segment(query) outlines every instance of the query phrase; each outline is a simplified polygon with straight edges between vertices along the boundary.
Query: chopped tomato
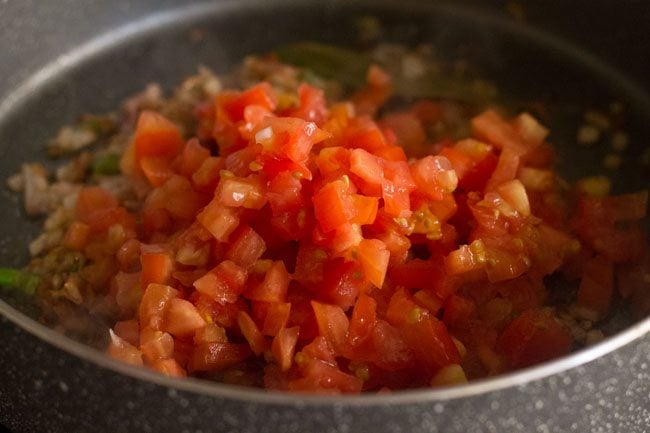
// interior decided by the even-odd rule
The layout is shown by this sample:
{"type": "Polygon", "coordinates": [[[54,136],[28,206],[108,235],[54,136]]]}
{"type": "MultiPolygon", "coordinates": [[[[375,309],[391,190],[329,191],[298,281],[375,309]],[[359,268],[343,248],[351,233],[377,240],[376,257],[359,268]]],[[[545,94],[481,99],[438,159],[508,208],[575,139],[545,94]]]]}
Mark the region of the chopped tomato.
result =
{"type": "Polygon", "coordinates": [[[123,178],[133,182],[128,192],[91,186],[80,188],[72,216],[55,228],[65,235],[64,248],[84,257],[79,271],[55,260],[69,279],[62,291],[73,295],[77,276],[83,306],[115,320],[108,352],[114,357],[176,377],[190,375],[223,377],[227,383],[256,384],[279,390],[333,393],[450,385],[547,361],[583,344],[555,316],[556,290],[547,286],[558,277],[579,283],[577,294],[567,301],[572,311],[593,319],[595,328],[621,298],[633,303],[632,311],[648,314],[648,245],[642,221],[647,215],[648,191],[610,196],[610,182],[603,177],[586,178],[570,191],[553,168],[554,152],[546,141],[549,131],[526,112],[510,120],[490,109],[471,119],[471,136],[457,141],[445,136],[457,132],[455,104],[424,100],[396,112],[384,105],[392,93],[393,81],[378,65],[367,70],[366,85],[348,100],[329,104],[323,90],[307,84],[286,85],[301,75],[272,58],[252,63],[255,74],[274,78],[246,89],[222,91],[213,96],[207,83],[180,104],[164,105],[175,121],[149,109],[142,112],[130,143],[120,161],[123,178]]]}
{"type": "Polygon", "coordinates": [[[247,344],[240,344],[217,342],[211,342],[209,343],[203,343],[195,346],[190,358],[188,368],[190,372],[199,371],[220,371],[237,364],[245,360],[252,354],[251,350],[247,344]]]}
{"type": "Polygon", "coordinates": [[[165,320],[165,329],[171,334],[177,337],[189,336],[194,334],[197,330],[205,326],[206,322],[192,303],[186,300],[177,298],[172,299],[166,313],[165,320]]]}
{"type": "Polygon", "coordinates": [[[272,345],[272,351],[274,358],[282,371],[287,371],[290,369],[293,362],[295,347],[298,340],[298,336],[300,328],[298,327],[287,328],[289,329],[284,328],[279,331],[273,340],[272,345]]]}
{"type": "Polygon", "coordinates": [[[144,157],[157,157],[171,160],[178,155],[183,145],[183,141],[177,126],[172,122],[160,114],[152,111],[143,111],[139,116],[133,141],[135,148],[135,158],[136,162],[141,163],[144,157]]]}
{"type": "Polygon", "coordinates": [[[125,226],[131,225],[128,214],[124,208],[120,207],[116,198],[107,191],[99,187],[85,187],[79,192],[75,208],[75,215],[77,220],[89,226],[91,233],[105,232],[111,226],[115,224],[121,224],[125,226]]]}
{"type": "Polygon", "coordinates": [[[178,291],[169,286],[165,285],[152,283],[148,285],[144,292],[139,308],[139,321],[141,328],[150,327],[153,329],[160,329],[162,325],[165,314],[170,305],[172,299],[178,295],[178,291]]]}
{"type": "Polygon", "coordinates": [[[407,344],[413,352],[416,362],[430,374],[450,364],[458,364],[460,361],[460,355],[444,324],[431,315],[423,315],[420,319],[414,322],[409,321],[403,325],[400,329],[404,339],[407,344]]]}
{"type": "Polygon", "coordinates": [[[161,284],[165,284],[169,283],[174,266],[172,258],[169,253],[160,247],[154,246],[143,246],[140,258],[142,270],[141,271],[141,286],[147,288],[151,283],[161,284]]]}
{"type": "Polygon", "coordinates": [[[247,271],[230,260],[225,260],[193,283],[194,287],[200,292],[221,304],[230,303],[234,303],[237,299],[238,295],[243,292],[247,276],[247,271]]]}
{"type": "Polygon", "coordinates": [[[237,318],[238,325],[242,333],[248,342],[254,354],[258,356],[262,354],[268,347],[267,342],[259,329],[251,317],[245,311],[239,311],[237,318]]]}
{"type": "Polygon", "coordinates": [[[566,353],[570,348],[572,341],[570,334],[557,320],[551,313],[545,310],[530,310],[521,314],[510,323],[499,337],[498,345],[504,352],[508,359],[509,364],[513,367],[523,367],[550,360],[566,353]]]}
{"type": "Polygon", "coordinates": [[[107,352],[110,356],[126,363],[139,366],[143,366],[142,354],[138,349],[125,340],[119,337],[111,330],[110,333],[111,341],[108,347],[107,352]]]}
{"type": "Polygon", "coordinates": [[[327,341],[337,352],[341,352],[345,346],[347,338],[346,337],[349,325],[349,320],[343,310],[338,306],[320,303],[312,300],[311,304],[314,311],[320,334],[324,336],[327,341]]]}
{"type": "Polygon", "coordinates": [[[249,290],[244,294],[248,298],[256,301],[273,302],[284,302],[287,292],[289,284],[289,275],[282,261],[275,261],[270,267],[266,273],[264,280],[260,284],[249,290]]]}

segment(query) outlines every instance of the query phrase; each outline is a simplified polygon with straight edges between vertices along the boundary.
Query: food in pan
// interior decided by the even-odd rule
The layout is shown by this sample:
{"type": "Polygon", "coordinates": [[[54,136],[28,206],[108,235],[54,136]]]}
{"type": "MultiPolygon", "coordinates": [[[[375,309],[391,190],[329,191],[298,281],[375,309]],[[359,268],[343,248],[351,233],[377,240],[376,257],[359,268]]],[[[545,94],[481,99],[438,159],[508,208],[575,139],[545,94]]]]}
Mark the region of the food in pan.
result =
{"type": "Polygon", "coordinates": [[[301,392],[352,393],[452,385],[542,363],[605,337],[598,325],[618,303],[625,302],[640,317],[650,310],[647,241],[640,223],[646,215],[648,191],[611,195],[609,179],[595,175],[570,186],[554,168],[554,149],[547,141],[548,131],[533,115],[486,105],[495,90],[482,80],[443,79],[423,53],[390,47],[367,57],[319,44],[298,44],[263,57],[249,57],[236,75],[221,80],[206,68],[184,81],[169,100],[154,84],[109,116],[84,116],[78,125],[63,127],[48,147],[52,155],[69,159],[52,174],[40,163],[25,164],[9,185],[24,192],[27,213],[47,215],[43,233],[29,245],[33,258],[25,270],[1,269],[0,283],[33,293],[44,321],[82,340],[92,340],[114,358],[176,377],[197,376],[235,384],[301,392]]]}

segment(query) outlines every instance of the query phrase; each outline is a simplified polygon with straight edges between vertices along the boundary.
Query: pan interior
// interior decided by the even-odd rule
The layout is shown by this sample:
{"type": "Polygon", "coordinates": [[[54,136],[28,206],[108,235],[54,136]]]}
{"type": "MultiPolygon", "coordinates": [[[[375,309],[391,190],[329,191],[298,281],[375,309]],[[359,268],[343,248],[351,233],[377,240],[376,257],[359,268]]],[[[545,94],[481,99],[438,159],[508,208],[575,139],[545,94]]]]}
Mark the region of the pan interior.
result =
{"type": "MultiPolygon", "coordinates": [[[[650,135],[650,100],[647,94],[619,73],[570,45],[534,29],[462,7],[432,5],[398,9],[394,6],[330,3],[302,5],[279,3],[272,9],[251,3],[245,8],[234,8],[218,2],[155,16],[141,26],[133,25],[102,36],[100,42],[83,47],[62,67],[52,68],[20,89],[8,110],[0,111],[0,173],[5,177],[18,171],[22,162],[45,159],[44,145],[60,126],[73,122],[80,114],[107,112],[117,107],[120,101],[152,82],[159,82],[168,92],[186,76],[195,72],[198,65],[205,65],[220,73],[228,72],[247,54],[269,51],[280,45],[296,41],[315,40],[347,46],[357,38],[359,17],[374,16],[382,23],[384,41],[411,45],[428,42],[445,58],[465,60],[483,76],[496,84],[502,96],[522,101],[547,103],[550,114],[545,120],[551,131],[550,141],[559,148],[559,168],[567,179],[602,173],[610,174],[616,191],[631,191],[648,187],[650,172],[643,158],[650,135]],[[617,172],[607,172],[601,165],[604,155],[611,151],[608,143],[586,149],[576,144],[576,131],[583,122],[584,109],[595,108],[607,110],[613,102],[621,102],[625,108],[625,128],[630,144],[623,154],[625,162],[617,172]]],[[[0,210],[0,267],[19,267],[28,261],[27,243],[39,233],[42,220],[28,218],[22,210],[21,198],[8,190],[3,180],[0,190],[4,203],[0,210]]],[[[38,314],[29,300],[2,289],[0,297],[13,307],[34,318],[38,314]]],[[[614,315],[612,326],[618,326],[623,314],[614,315]]]]}

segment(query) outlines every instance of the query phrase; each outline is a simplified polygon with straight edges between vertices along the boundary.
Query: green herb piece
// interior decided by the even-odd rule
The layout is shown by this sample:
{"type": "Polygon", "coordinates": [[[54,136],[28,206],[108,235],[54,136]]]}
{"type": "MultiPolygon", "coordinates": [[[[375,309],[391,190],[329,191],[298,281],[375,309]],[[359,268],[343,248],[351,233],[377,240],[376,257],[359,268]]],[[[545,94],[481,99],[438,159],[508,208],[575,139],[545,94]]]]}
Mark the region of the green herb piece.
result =
{"type": "Polygon", "coordinates": [[[113,154],[109,154],[104,156],[94,159],[92,165],[92,171],[93,175],[116,175],[120,173],[120,156],[113,154]]]}
{"type": "Polygon", "coordinates": [[[26,295],[32,295],[35,293],[36,289],[40,283],[40,277],[23,271],[11,268],[0,268],[0,286],[22,290],[26,295]]]}

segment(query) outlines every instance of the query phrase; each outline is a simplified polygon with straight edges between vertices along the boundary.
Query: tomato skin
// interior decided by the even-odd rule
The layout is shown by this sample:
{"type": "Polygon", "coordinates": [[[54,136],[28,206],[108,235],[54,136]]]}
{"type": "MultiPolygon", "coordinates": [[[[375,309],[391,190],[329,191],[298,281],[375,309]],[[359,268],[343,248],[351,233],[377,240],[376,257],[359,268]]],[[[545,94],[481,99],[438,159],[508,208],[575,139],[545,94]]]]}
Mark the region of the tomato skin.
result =
{"type": "Polygon", "coordinates": [[[206,371],[220,371],[237,364],[247,359],[252,354],[251,350],[247,344],[241,344],[215,342],[196,345],[192,351],[188,366],[189,372],[206,371]]]}

